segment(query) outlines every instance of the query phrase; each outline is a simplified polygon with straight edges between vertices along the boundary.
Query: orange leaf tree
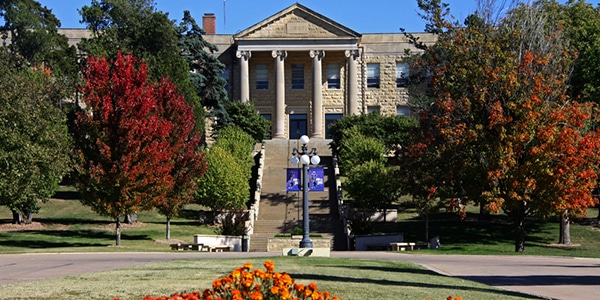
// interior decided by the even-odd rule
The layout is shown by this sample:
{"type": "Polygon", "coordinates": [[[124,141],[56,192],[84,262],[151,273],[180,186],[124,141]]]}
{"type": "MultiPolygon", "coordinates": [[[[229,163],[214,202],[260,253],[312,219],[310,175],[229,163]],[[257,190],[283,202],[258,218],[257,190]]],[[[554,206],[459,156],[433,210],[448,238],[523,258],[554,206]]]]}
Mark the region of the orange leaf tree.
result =
{"type": "Polygon", "coordinates": [[[457,27],[446,19],[443,8],[437,0],[419,1],[428,11],[431,31],[439,34],[438,42],[431,47],[420,46],[426,51],[414,64],[427,70],[427,85],[422,95],[415,94],[414,99],[420,99],[420,119],[422,139],[408,150],[416,157],[435,161],[437,166],[426,178],[432,178],[429,184],[443,187],[464,197],[485,203],[488,210],[498,212],[501,208],[511,217],[516,227],[515,251],[524,251],[524,221],[527,216],[575,215],[584,213],[586,208],[594,204],[590,191],[595,186],[597,166],[600,156],[592,150],[600,143],[598,132],[588,130],[587,123],[592,117],[593,105],[589,103],[574,103],[567,96],[567,81],[572,62],[558,27],[554,31],[540,30],[534,25],[536,7],[523,7],[512,11],[500,24],[490,24],[475,14],[466,19],[465,26],[457,27]]]}
{"type": "Polygon", "coordinates": [[[170,219],[182,205],[191,201],[196,186],[195,179],[205,171],[204,157],[195,151],[201,137],[194,130],[194,120],[191,106],[186,104],[182,96],[178,94],[176,86],[166,79],[157,84],[149,82],[145,63],[140,63],[131,55],[125,56],[119,53],[114,62],[90,57],[84,70],[85,85],[81,89],[85,108],[77,114],[75,133],[78,188],[82,195],[82,202],[101,214],[114,218],[116,222],[116,244],[120,245],[120,217],[131,211],[138,211],[156,207],[170,219]]]}

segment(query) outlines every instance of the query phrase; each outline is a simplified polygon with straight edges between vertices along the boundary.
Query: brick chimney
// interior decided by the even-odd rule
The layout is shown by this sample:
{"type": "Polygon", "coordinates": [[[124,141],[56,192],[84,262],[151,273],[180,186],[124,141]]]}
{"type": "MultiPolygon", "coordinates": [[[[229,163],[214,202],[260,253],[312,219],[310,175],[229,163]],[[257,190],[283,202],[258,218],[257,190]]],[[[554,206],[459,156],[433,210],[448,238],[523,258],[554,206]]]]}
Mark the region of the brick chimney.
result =
{"type": "Polygon", "coordinates": [[[214,13],[205,13],[203,16],[203,28],[207,35],[212,35],[216,34],[216,17],[214,13]]]}

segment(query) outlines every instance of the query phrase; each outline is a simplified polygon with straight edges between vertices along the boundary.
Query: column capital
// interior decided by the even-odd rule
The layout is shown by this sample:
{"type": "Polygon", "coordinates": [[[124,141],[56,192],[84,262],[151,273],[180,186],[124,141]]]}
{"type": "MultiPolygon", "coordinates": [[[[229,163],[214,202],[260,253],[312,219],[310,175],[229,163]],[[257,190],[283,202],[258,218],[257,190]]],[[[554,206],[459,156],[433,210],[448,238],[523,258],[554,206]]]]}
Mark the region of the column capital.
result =
{"type": "Polygon", "coordinates": [[[243,58],[244,60],[248,60],[251,56],[251,51],[247,50],[237,50],[236,53],[236,57],[239,58],[243,58]]]}
{"type": "Polygon", "coordinates": [[[273,50],[272,53],[272,57],[275,58],[280,58],[282,60],[286,58],[287,56],[287,51],[283,50],[273,50]]]}
{"type": "Polygon", "coordinates": [[[309,54],[311,58],[316,58],[320,60],[325,56],[325,51],[323,50],[311,50],[310,49],[309,54]]]}
{"type": "Polygon", "coordinates": [[[360,51],[356,49],[354,50],[347,50],[345,51],[345,55],[347,58],[351,58],[355,60],[360,56],[360,51]]]}

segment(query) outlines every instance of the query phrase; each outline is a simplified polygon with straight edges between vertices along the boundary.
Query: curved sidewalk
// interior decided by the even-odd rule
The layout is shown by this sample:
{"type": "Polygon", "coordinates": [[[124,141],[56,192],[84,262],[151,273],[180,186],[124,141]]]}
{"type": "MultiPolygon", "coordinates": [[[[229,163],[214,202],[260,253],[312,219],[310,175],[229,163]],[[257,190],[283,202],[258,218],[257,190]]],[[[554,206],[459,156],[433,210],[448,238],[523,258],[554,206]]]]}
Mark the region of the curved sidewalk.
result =
{"type": "MultiPolygon", "coordinates": [[[[413,262],[441,274],[479,282],[499,288],[538,296],[548,299],[600,299],[600,259],[528,256],[484,256],[462,255],[428,255],[387,252],[349,252],[332,252],[330,256],[343,258],[397,260],[413,262]]],[[[177,259],[200,258],[246,258],[279,256],[281,253],[253,252],[234,252],[226,253],[169,252],[165,253],[73,253],[51,254],[14,254],[0,255],[0,285],[57,278],[69,275],[123,268],[155,262],[177,259]]]]}

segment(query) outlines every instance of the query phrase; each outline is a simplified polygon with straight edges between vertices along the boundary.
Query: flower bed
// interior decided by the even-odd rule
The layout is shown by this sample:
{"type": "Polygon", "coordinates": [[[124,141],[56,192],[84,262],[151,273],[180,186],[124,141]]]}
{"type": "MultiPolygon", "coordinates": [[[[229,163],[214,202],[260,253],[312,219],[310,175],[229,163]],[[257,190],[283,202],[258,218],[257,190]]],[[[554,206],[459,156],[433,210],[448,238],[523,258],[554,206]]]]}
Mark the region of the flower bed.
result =
{"type": "Polygon", "coordinates": [[[265,270],[257,269],[252,270],[253,266],[249,263],[235,269],[228,275],[214,281],[212,285],[212,289],[206,289],[202,292],[196,291],[189,293],[176,293],[170,296],[161,296],[157,297],[149,296],[144,297],[143,300],[255,300],[281,299],[331,300],[340,300],[335,296],[331,297],[330,293],[325,291],[319,291],[315,283],[311,283],[307,285],[296,284],[289,274],[274,271],[274,263],[269,260],[264,263],[265,270]]]}
{"type": "MultiPolygon", "coordinates": [[[[289,274],[274,271],[274,264],[270,259],[264,263],[265,270],[257,269],[253,269],[253,265],[249,263],[235,269],[228,275],[213,281],[212,288],[207,288],[203,292],[197,291],[189,292],[175,293],[170,296],[146,296],[142,300],[273,300],[277,299],[286,300],[340,300],[337,296],[331,296],[329,292],[325,291],[319,291],[316,284],[311,282],[307,285],[297,284],[289,274]]],[[[454,298],[450,296],[446,300],[462,300],[461,296],[454,298]]],[[[119,298],[115,298],[112,300],[119,300],[119,298]]]]}

